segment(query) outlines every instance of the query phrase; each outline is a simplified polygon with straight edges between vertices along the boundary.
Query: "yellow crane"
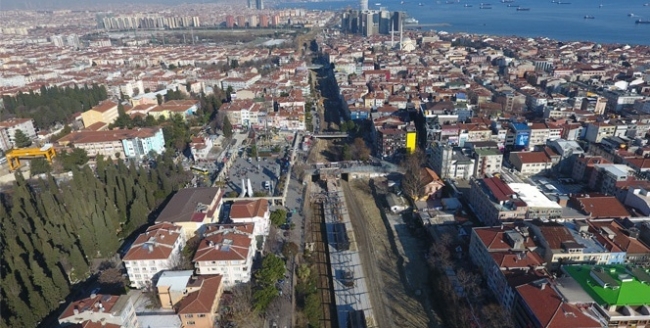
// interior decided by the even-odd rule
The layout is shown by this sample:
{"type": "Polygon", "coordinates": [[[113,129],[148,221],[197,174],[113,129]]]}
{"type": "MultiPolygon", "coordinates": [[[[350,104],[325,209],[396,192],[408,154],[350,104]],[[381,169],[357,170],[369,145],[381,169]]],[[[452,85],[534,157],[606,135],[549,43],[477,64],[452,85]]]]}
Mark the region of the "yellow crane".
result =
{"type": "Polygon", "coordinates": [[[17,169],[21,166],[20,159],[30,159],[32,158],[45,157],[51,164],[53,159],[56,155],[55,151],[51,144],[47,144],[40,148],[24,148],[12,149],[6,152],[6,156],[9,166],[10,170],[13,171],[17,169]]]}

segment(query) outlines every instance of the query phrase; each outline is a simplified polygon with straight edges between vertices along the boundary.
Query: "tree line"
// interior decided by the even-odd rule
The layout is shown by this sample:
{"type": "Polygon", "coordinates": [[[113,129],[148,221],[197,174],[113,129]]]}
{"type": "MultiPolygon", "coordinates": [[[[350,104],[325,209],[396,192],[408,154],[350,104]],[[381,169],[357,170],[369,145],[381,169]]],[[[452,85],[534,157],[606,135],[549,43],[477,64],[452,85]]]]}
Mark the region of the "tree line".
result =
{"type": "Polygon", "coordinates": [[[80,168],[74,167],[70,181],[61,182],[49,175],[44,179],[28,181],[18,174],[12,190],[0,195],[0,251],[0,314],[0,327],[32,327],[59,306],[76,284],[89,277],[93,269],[93,260],[113,257],[120,246],[120,241],[147,223],[151,210],[190,179],[191,174],[184,172],[181,166],[174,163],[171,155],[164,155],[157,158],[152,168],[138,167],[120,160],[115,163],[97,157],[95,171],[87,165],[80,168]]]}
{"type": "Polygon", "coordinates": [[[16,96],[3,96],[3,101],[5,112],[13,117],[26,118],[30,118],[34,120],[35,127],[39,129],[46,129],[58,123],[66,123],[74,113],[85,111],[107,99],[108,95],[105,86],[101,86],[96,84],[80,86],[76,85],[72,87],[60,87],[56,86],[48,87],[42,86],[39,93],[35,93],[33,90],[28,93],[21,93],[16,96]]]}

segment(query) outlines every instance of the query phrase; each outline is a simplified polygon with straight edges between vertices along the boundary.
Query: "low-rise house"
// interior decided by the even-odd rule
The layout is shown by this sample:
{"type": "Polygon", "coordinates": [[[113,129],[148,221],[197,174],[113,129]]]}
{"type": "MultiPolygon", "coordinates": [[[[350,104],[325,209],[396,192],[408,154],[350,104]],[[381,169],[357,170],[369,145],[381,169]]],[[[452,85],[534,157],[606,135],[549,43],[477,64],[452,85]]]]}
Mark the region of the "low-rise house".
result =
{"type": "Polygon", "coordinates": [[[181,320],[184,327],[211,328],[215,326],[218,313],[221,296],[223,293],[224,285],[222,282],[223,277],[220,275],[203,275],[191,279],[186,288],[187,295],[175,306],[177,314],[181,320]]]}
{"type": "Polygon", "coordinates": [[[253,223],[255,228],[252,235],[259,236],[264,238],[269,235],[270,225],[270,208],[268,200],[264,199],[258,199],[256,200],[237,200],[231,205],[229,218],[231,223],[237,224],[246,223],[253,223]]]}
{"type": "Polygon", "coordinates": [[[171,271],[163,271],[156,284],[157,294],[162,308],[171,309],[184,297],[187,292],[187,286],[193,275],[193,270],[171,271]]]}
{"type": "Polygon", "coordinates": [[[202,160],[206,160],[213,146],[212,138],[207,137],[198,137],[196,138],[192,138],[192,141],[189,143],[192,156],[195,161],[202,160]]]}
{"type": "Polygon", "coordinates": [[[436,173],[436,172],[429,168],[427,167],[421,169],[421,173],[423,177],[424,191],[424,199],[432,197],[435,198],[440,198],[442,195],[442,189],[445,184],[436,173]]]}
{"type": "Polygon", "coordinates": [[[105,124],[109,124],[113,123],[118,116],[118,104],[111,101],[105,101],[94,107],[86,111],[81,114],[84,126],[87,127],[99,122],[105,124]]]}

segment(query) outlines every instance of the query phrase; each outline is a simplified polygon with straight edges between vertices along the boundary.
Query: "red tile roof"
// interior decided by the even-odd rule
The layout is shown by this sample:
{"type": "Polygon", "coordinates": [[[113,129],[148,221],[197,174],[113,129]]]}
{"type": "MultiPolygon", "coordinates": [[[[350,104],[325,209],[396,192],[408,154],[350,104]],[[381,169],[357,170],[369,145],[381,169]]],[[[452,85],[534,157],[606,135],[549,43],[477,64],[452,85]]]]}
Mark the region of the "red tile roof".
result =
{"type": "Polygon", "coordinates": [[[169,258],[173,250],[173,246],[180,237],[182,228],[179,226],[175,226],[168,223],[161,223],[148,228],[146,232],[139,235],[123,259],[125,261],[154,260],[170,259],[169,258]]]}
{"type": "Polygon", "coordinates": [[[549,328],[565,328],[569,327],[576,328],[592,328],[602,327],[600,323],[591,317],[582,312],[579,307],[564,302],[560,294],[553,288],[549,279],[544,278],[534,282],[517,287],[517,291],[523,300],[527,305],[531,313],[535,317],[542,327],[549,328]]]}
{"type": "Polygon", "coordinates": [[[257,200],[249,200],[235,201],[232,206],[230,212],[230,219],[232,220],[253,218],[256,217],[263,217],[268,210],[269,206],[267,199],[259,199],[257,200]]]}
{"type": "Polygon", "coordinates": [[[84,299],[73,302],[67,307],[59,317],[59,320],[63,320],[67,318],[71,317],[75,315],[74,311],[77,310],[81,313],[85,311],[100,312],[100,308],[103,308],[103,312],[110,313],[117,302],[120,296],[110,295],[103,295],[99,294],[92,297],[84,298],[84,299]]]}
{"type": "Polygon", "coordinates": [[[512,195],[516,194],[511,188],[500,179],[496,177],[491,178],[486,178],[482,179],[483,182],[492,193],[495,198],[499,201],[505,201],[510,200],[512,195]]]}
{"type": "Polygon", "coordinates": [[[221,261],[242,260],[246,260],[251,247],[254,247],[253,240],[249,234],[240,233],[228,231],[223,231],[207,236],[201,240],[193,259],[193,262],[208,261],[221,261]]]}
{"type": "Polygon", "coordinates": [[[614,218],[631,216],[630,214],[624,206],[613,196],[595,195],[591,195],[588,197],[576,197],[574,201],[579,209],[593,218],[614,218]]]}
{"type": "Polygon", "coordinates": [[[193,283],[196,285],[200,281],[200,290],[192,292],[188,294],[177,304],[176,309],[178,314],[207,313],[211,313],[213,308],[214,302],[219,302],[220,296],[222,276],[220,275],[205,275],[197,277],[197,282],[193,283]]]}

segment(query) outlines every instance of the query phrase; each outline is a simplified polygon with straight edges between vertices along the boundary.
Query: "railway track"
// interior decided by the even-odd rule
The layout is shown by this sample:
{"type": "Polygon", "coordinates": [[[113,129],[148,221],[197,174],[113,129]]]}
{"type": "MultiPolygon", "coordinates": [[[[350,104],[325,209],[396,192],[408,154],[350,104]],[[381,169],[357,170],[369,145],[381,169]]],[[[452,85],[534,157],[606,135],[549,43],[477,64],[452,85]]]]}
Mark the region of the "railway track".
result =
{"type": "Polygon", "coordinates": [[[318,282],[317,287],[321,297],[322,307],[322,315],[320,327],[329,328],[334,328],[338,327],[338,321],[336,315],[336,307],[334,299],[332,275],[327,245],[326,242],[327,238],[323,218],[323,204],[315,201],[312,205],[312,218],[311,227],[312,239],[314,243],[314,262],[318,271],[318,282]]]}

